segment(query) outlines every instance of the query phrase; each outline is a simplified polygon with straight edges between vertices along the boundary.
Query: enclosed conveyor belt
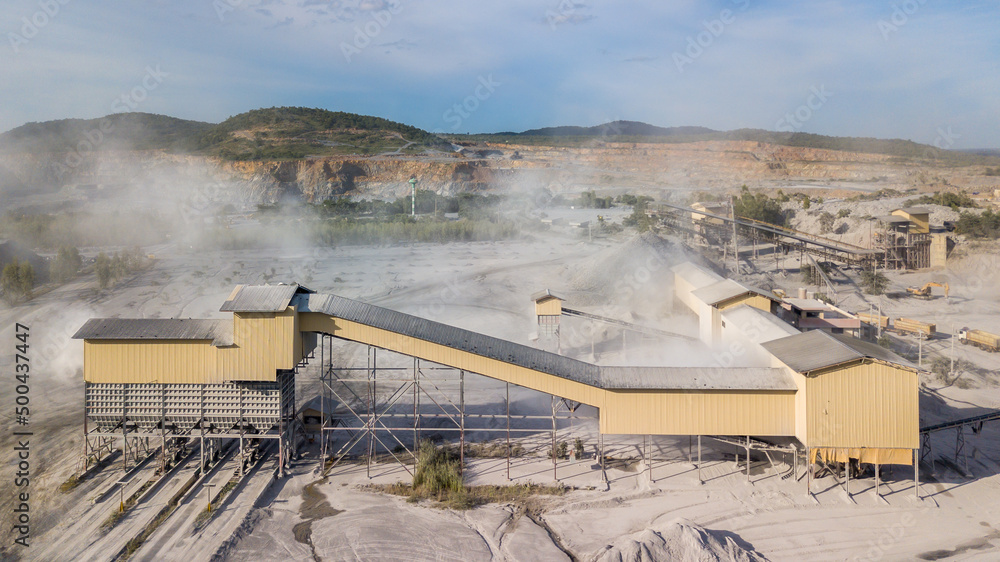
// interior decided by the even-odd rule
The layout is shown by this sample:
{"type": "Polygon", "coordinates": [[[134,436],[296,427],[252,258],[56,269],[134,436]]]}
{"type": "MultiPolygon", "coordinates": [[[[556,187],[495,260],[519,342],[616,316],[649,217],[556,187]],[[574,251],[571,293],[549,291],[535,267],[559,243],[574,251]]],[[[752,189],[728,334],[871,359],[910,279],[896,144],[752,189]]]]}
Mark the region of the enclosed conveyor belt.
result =
{"type": "Polygon", "coordinates": [[[296,296],[295,304],[300,316],[299,329],[303,332],[316,332],[448,366],[596,407],[600,410],[600,428],[603,433],[633,434],[786,436],[794,434],[794,382],[785,370],[768,368],[654,367],[603,367],[538,349],[334,295],[302,294],[296,296]]]}

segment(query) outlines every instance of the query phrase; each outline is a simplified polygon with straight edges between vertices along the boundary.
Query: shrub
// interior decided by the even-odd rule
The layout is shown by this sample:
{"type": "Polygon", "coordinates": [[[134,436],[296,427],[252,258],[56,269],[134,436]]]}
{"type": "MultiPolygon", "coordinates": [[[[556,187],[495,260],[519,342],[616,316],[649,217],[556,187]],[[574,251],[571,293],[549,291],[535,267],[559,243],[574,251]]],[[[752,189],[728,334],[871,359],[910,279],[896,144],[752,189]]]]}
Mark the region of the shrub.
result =
{"type": "Polygon", "coordinates": [[[20,262],[15,258],[5,266],[0,274],[0,288],[2,288],[4,294],[4,298],[9,304],[13,304],[23,298],[26,299],[31,299],[31,292],[35,283],[35,274],[33,266],[28,262],[20,262]]]}
{"type": "Polygon", "coordinates": [[[460,464],[455,453],[446,447],[439,448],[429,441],[423,441],[419,448],[417,465],[413,479],[413,486],[414,492],[423,496],[436,496],[440,502],[447,495],[460,492],[463,488],[460,464]]]}
{"type": "Polygon", "coordinates": [[[966,235],[975,238],[995,239],[1000,238],[1000,214],[991,210],[987,210],[979,215],[967,212],[961,213],[956,225],[955,230],[957,234],[966,235]]]}
{"type": "Polygon", "coordinates": [[[889,280],[885,275],[879,272],[869,271],[863,271],[861,275],[861,283],[865,293],[872,295],[879,295],[883,294],[888,286],[889,280]]]}
{"type": "Polygon", "coordinates": [[[956,211],[962,208],[978,208],[977,202],[964,192],[955,193],[949,192],[936,192],[932,195],[924,195],[918,198],[909,200],[904,203],[905,206],[925,204],[935,204],[949,207],[956,211]]]}
{"type": "Polygon", "coordinates": [[[59,249],[58,254],[51,267],[51,272],[53,279],[57,282],[64,283],[74,278],[82,265],[82,259],[77,248],[73,247],[64,246],[59,249]]]}
{"type": "Polygon", "coordinates": [[[835,220],[835,216],[828,212],[823,212],[819,217],[819,225],[822,233],[827,233],[831,231],[833,227],[835,220]]]}
{"type": "Polygon", "coordinates": [[[778,200],[769,198],[766,194],[761,193],[755,194],[751,193],[746,185],[742,185],[740,196],[734,199],[734,209],[736,216],[780,226],[785,226],[785,218],[778,200]]]}

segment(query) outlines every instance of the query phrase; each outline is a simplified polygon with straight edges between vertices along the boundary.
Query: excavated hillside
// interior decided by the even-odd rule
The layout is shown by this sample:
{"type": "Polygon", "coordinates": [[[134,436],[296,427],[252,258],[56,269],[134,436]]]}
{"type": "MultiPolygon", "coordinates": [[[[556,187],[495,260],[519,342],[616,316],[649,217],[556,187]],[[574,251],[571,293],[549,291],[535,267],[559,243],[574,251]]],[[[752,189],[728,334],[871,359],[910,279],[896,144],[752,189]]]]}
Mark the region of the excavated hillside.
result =
{"type": "Polygon", "coordinates": [[[73,200],[112,199],[121,192],[164,195],[176,190],[198,190],[204,184],[214,185],[209,198],[247,205],[292,200],[314,203],[338,196],[390,199],[408,194],[410,177],[418,179],[419,187],[444,194],[516,189],[547,189],[554,193],[576,193],[588,189],[676,190],[731,189],[745,183],[751,187],[778,187],[804,182],[832,185],[864,184],[874,188],[953,187],[983,190],[998,188],[996,177],[986,176],[983,166],[949,166],[930,160],[906,160],[886,155],[782,146],[750,141],[709,141],[673,144],[609,143],[577,148],[486,144],[454,154],[355,156],[327,156],[291,160],[231,161],[205,156],[175,154],[157,150],[74,153],[0,152],[0,194],[6,203],[41,197],[73,200]]]}

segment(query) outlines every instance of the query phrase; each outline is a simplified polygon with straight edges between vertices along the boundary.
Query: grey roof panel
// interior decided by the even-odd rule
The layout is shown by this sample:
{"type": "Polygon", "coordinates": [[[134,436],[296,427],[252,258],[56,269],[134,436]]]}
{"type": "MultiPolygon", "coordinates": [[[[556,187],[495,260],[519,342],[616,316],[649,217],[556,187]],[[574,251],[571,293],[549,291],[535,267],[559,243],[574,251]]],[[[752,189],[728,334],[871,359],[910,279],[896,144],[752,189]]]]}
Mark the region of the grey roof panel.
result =
{"type": "Polygon", "coordinates": [[[182,319],[143,319],[95,318],[87,321],[74,335],[73,339],[101,340],[212,340],[214,346],[232,345],[232,320],[182,319]]]}
{"type": "Polygon", "coordinates": [[[894,364],[911,369],[920,371],[925,370],[893,352],[874,343],[864,341],[858,338],[843,334],[827,334],[841,343],[851,348],[856,352],[866,357],[894,364]]]}
{"type": "Polygon", "coordinates": [[[295,297],[299,312],[317,312],[423,340],[572,380],[593,386],[600,386],[600,370],[597,366],[563,356],[504,340],[334,295],[320,294],[305,294],[295,297]]]}
{"type": "Polygon", "coordinates": [[[285,310],[294,295],[298,292],[311,292],[310,290],[295,284],[281,284],[277,285],[259,285],[253,286],[249,285],[241,286],[231,300],[227,300],[219,310],[225,312],[280,312],[285,310]]]}
{"type": "Polygon", "coordinates": [[[779,301],[776,297],[760,289],[742,284],[730,279],[725,279],[716,283],[698,289],[692,292],[692,295],[708,305],[715,305],[748,293],[754,293],[774,301],[779,301]]]}
{"type": "Polygon", "coordinates": [[[804,373],[849,362],[866,358],[873,359],[920,371],[920,368],[892,352],[881,347],[844,334],[830,334],[820,330],[814,330],[761,344],[765,349],[791,368],[799,372],[804,373]]]}
{"type": "Polygon", "coordinates": [[[692,285],[698,288],[705,287],[723,281],[724,278],[712,271],[706,269],[691,262],[686,262],[673,266],[670,270],[676,275],[678,275],[692,285]]]}
{"type": "Polygon", "coordinates": [[[743,335],[755,343],[761,343],[799,334],[799,330],[775,315],[745,304],[722,311],[721,315],[728,327],[741,331],[743,335]]]}
{"type": "Polygon", "coordinates": [[[657,390],[750,390],[795,391],[797,387],[785,369],[777,368],[733,368],[711,367],[601,367],[602,384],[604,388],[612,390],[642,389],[657,390]]]}
{"type": "Polygon", "coordinates": [[[555,298],[562,301],[565,301],[565,299],[559,296],[554,294],[548,289],[544,289],[531,295],[530,300],[537,302],[539,300],[544,298],[549,297],[555,298]]]}

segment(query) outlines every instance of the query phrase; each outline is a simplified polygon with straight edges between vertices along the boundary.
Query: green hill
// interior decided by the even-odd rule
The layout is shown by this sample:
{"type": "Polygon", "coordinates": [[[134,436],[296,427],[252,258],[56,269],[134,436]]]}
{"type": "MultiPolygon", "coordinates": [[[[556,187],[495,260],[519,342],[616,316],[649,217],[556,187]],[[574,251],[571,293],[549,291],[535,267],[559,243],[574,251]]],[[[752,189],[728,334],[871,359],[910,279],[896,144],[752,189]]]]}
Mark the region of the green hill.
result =
{"type": "Polygon", "coordinates": [[[32,122],[0,134],[0,150],[30,152],[70,152],[76,150],[108,149],[112,148],[181,150],[193,147],[193,141],[214,126],[212,124],[147,113],[119,113],[96,119],[66,119],[39,123],[32,122]]]}
{"type": "Polygon", "coordinates": [[[209,154],[232,160],[247,160],[301,158],[308,155],[361,154],[373,154],[395,151],[405,154],[421,153],[428,149],[450,150],[450,146],[436,136],[418,128],[381,118],[342,112],[296,107],[283,107],[254,110],[229,118],[201,136],[198,141],[198,148],[209,154]]]}
{"type": "Polygon", "coordinates": [[[114,149],[159,149],[178,152],[194,152],[234,160],[294,159],[312,155],[399,153],[416,155],[430,148],[451,151],[450,145],[435,135],[414,127],[376,117],[316,109],[293,107],[260,109],[233,116],[218,125],[143,113],[119,113],[95,120],[69,119],[27,124],[0,134],[0,151],[58,153],[114,149]]]}

